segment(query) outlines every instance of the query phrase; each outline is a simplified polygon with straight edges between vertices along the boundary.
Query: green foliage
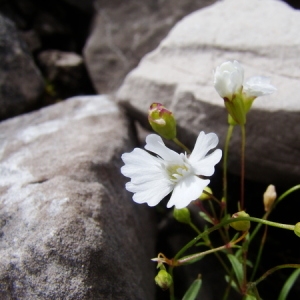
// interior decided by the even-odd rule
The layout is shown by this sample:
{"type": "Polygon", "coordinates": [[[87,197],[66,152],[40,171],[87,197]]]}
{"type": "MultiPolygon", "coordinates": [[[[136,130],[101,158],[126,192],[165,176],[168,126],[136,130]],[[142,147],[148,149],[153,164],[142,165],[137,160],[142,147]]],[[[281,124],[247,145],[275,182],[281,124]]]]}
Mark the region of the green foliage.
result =
{"type": "Polygon", "coordinates": [[[200,276],[191,284],[191,285],[187,291],[182,299],[183,300],[195,300],[200,290],[202,284],[202,280],[200,276]]]}
{"type": "Polygon", "coordinates": [[[286,300],[289,292],[292,287],[300,274],[300,269],[296,269],[289,277],[286,281],[282,289],[278,298],[278,300],[286,300]]]}

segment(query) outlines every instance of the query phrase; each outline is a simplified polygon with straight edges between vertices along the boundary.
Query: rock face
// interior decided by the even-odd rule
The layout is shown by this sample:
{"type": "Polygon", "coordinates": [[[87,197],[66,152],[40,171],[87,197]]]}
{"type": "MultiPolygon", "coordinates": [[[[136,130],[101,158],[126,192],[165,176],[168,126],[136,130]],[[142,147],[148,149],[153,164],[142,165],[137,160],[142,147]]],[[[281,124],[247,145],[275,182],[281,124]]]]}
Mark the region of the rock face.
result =
{"type": "Polygon", "coordinates": [[[77,97],[39,111],[3,122],[0,126],[1,137],[0,156],[0,223],[1,227],[0,250],[0,299],[13,299],[154,299],[154,291],[153,276],[154,266],[150,259],[154,254],[154,228],[152,216],[144,206],[135,205],[124,188],[124,178],[119,171],[121,164],[120,155],[134,147],[129,133],[129,125],[117,106],[104,96],[77,97]]]}
{"type": "Polygon", "coordinates": [[[88,92],[92,95],[93,90],[88,79],[87,73],[84,64],[82,57],[76,53],[53,50],[47,50],[49,51],[44,51],[39,54],[37,59],[42,70],[49,83],[53,89],[54,96],[65,99],[74,95],[86,94],[88,92]]]}
{"type": "Polygon", "coordinates": [[[94,4],[97,10],[91,34],[88,39],[84,49],[85,62],[95,89],[99,93],[106,93],[114,91],[120,86],[126,74],[136,66],[141,58],[148,52],[154,49],[178,20],[193,11],[215,2],[215,0],[167,0],[163,1],[157,0],[145,0],[111,1],[95,0],[94,4]]]}
{"type": "Polygon", "coordinates": [[[19,35],[15,26],[9,19],[0,15],[0,87],[0,120],[2,120],[13,115],[19,114],[29,110],[36,104],[44,89],[44,81],[27,48],[25,43],[19,35]]]}
{"type": "MultiPolygon", "coordinates": [[[[151,102],[159,102],[172,109],[178,121],[179,135],[186,144],[192,146],[199,131],[216,132],[219,136],[223,147],[227,128],[227,115],[221,99],[214,89],[212,71],[224,61],[236,59],[244,66],[246,78],[255,75],[264,75],[272,78],[272,83],[279,90],[273,95],[256,99],[252,109],[247,118],[247,130],[246,177],[268,183],[297,183],[300,175],[299,151],[300,147],[300,96],[299,92],[300,64],[299,55],[300,37],[297,31],[300,25],[300,12],[291,8],[283,2],[271,0],[260,1],[236,0],[225,0],[191,14],[178,23],[156,50],[146,56],[135,70],[131,72],[118,92],[117,98],[135,117],[145,122],[145,115],[151,102]]],[[[229,171],[238,174],[240,167],[240,145],[239,128],[236,128],[229,155],[229,171]]]]}

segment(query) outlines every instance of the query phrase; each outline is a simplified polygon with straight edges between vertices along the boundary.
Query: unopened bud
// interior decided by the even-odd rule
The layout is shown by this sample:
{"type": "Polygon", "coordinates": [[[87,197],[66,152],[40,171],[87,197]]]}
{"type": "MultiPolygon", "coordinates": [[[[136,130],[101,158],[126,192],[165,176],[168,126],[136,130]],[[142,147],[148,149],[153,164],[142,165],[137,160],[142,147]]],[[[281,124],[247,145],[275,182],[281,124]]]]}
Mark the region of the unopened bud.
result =
{"type": "Polygon", "coordinates": [[[294,232],[298,237],[300,237],[300,222],[299,222],[295,225],[294,232]]]}
{"type": "Polygon", "coordinates": [[[160,270],[155,278],[155,280],[156,284],[164,290],[167,290],[172,285],[173,281],[172,276],[165,270],[160,270]]]}
{"type": "Polygon", "coordinates": [[[162,137],[170,140],[176,138],[176,122],[172,112],[166,109],[162,104],[158,103],[153,103],[150,107],[148,115],[148,119],[151,126],[154,131],[158,133],[162,137]]]}
{"type": "Polygon", "coordinates": [[[200,197],[198,198],[203,201],[204,200],[212,199],[211,198],[211,196],[213,193],[210,187],[206,186],[203,191],[200,197]]]}
{"type": "Polygon", "coordinates": [[[174,208],[173,213],[174,218],[179,222],[189,224],[191,223],[190,213],[188,208],[184,207],[186,208],[178,209],[174,208]]]}
{"type": "Polygon", "coordinates": [[[277,192],[276,194],[275,186],[273,185],[269,185],[266,190],[264,194],[263,193],[263,197],[264,207],[266,212],[269,211],[277,197],[277,192]]]}
{"type": "MultiPolygon", "coordinates": [[[[239,221],[230,223],[230,226],[236,230],[239,231],[248,231],[250,228],[250,221],[244,220],[246,221],[239,221]]],[[[245,211],[241,211],[232,215],[232,218],[245,217],[249,217],[249,213],[248,215],[245,211]]]]}

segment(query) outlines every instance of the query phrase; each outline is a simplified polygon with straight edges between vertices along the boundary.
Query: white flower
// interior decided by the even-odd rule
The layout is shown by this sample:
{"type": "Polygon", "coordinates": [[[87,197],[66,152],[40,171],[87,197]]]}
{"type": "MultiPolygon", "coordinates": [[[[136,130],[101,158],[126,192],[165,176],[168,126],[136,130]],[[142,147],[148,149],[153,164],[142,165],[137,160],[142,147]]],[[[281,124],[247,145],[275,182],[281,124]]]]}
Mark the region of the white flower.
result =
{"type": "Polygon", "coordinates": [[[272,94],[275,90],[276,92],[276,88],[270,84],[270,78],[261,76],[254,76],[250,78],[249,78],[243,86],[243,92],[247,98],[255,98],[259,96],[262,96],[272,94]]]}
{"type": "Polygon", "coordinates": [[[233,62],[229,61],[225,62],[216,68],[214,75],[214,86],[217,91],[222,98],[227,98],[228,100],[232,100],[233,95],[241,92],[244,78],[244,71],[241,65],[235,60],[233,62]]]}
{"type": "Polygon", "coordinates": [[[134,194],[132,199],[138,203],[146,203],[150,206],[155,206],[166,196],[173,191],[167,206],[169,208],[175,205],[176,209],[185,207],[192,201],[196,199],[201,195],[204,188],[209,184],[210,180],[200,178],[196,175],[211,176],[214,172],[214,166],[221,160],[222,152],[219,148],[207,155],[209,151],[217,146],[218,142],[218,138],[216,134],[212,133],[207,134],[200,132],[193,151],[189,156],[183,153],[179,154],[165,146],[160,136],[153,134],[147,136],[146,141],[145,149],[158,155],[154,156],[142,149],[136,148],[131,152],[122,155],[122,159],[125,164],[121,169],[123,175],[132,179],[126,185],[126,189],[134,194]]]}
{"type": "Polygon", "coordinates": [[[230,101],[232,100],[233,96],[239,94],[243,91],[244,95],[248,98],[255,98],[261,96],[268,95],[276,91],[276,88],[270,84],[270,78],[261,76],[254,76],[250,78],[244,83],[244,72],[243,68],[237,60],[225,62],[216,68],[214,75],[214,84],[215,88],[219,94],[223,99],[225,98],[230,101]]]}

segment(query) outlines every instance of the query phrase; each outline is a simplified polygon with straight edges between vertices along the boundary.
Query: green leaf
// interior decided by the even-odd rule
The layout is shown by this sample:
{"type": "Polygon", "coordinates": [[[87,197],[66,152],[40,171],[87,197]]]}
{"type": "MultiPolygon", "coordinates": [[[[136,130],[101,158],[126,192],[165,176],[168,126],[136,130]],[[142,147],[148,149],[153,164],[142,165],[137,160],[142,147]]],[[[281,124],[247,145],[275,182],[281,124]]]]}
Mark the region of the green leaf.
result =
{"type": "Polygon", "coordinates": [[[231,282],[230,283],[231,287],[237,292],[240,293],[240,291],[236,284],[234,280],[232,280],[230,281],[230,278],[228,275],[225,275],[225,279],[227,283],[231,282]]]}
{"type": "Polygon", "coordinates": [[[296,280],[300,274],[300,269],[296,269],[289,277],[286,281],[282,289],[278,298],[278,300],[284,300],[286,299],[288,294],[290,290],[294,284],[296,280]]]}
{"type": "Polygon", "coordinates": [[[239,284],[242,285],[243,277],[243,267],[241,263],[238,259],[238,258],[231,254],[227,254],[228,258],[230,261],[234,271],[239,284]]]}
{"type": "Polygon", "coordinates": [[[211,219],[207,216],[207,214],[201,211],[199,213],[200,217],[201,217],[206,221],[214,225],[214,224],[211,219]]]}
{"type": "Polygon", "coordinates": [[[194,281],[186,292],[182,299],[183,300],[195,300],[200,290],[202,282],[201,276],[199,275],[197,279],[194,281]]]}

